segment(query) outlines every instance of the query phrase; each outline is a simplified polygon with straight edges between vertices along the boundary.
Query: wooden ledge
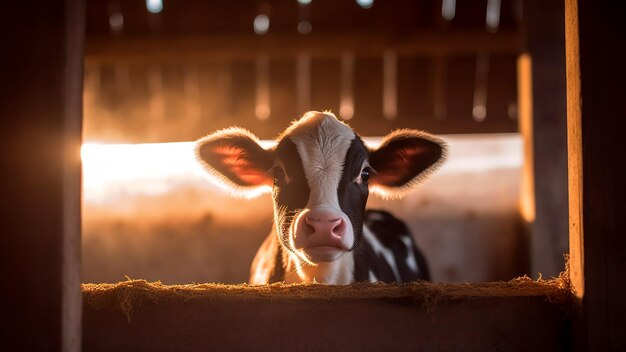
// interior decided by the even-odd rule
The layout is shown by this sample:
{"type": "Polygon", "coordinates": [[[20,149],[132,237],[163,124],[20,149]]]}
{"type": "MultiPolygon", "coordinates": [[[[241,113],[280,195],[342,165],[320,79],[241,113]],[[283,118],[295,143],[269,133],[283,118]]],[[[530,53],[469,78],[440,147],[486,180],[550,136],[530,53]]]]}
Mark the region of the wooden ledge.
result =
{"type": "Polygon", "coordinates": [[[209,284],[171,285],[135,280],[113,284],[83,284],[84,321],[83,346],[85,351],[109,351],[114,350],[137,351],[202,351],[265,350],[272,351],[369,350],[373,351],[403,349],[440,351],[461,350],[553,351],[567,348],[569,330],[568,313],[571,294],[568,281],[563,276],[558,279],[534,281],[527,278],[483,284],[438,284],[419,282],[403,285],[361,283],[348,286],[306,285],[290,285],[278,284],[262,286],[209,284]]]}

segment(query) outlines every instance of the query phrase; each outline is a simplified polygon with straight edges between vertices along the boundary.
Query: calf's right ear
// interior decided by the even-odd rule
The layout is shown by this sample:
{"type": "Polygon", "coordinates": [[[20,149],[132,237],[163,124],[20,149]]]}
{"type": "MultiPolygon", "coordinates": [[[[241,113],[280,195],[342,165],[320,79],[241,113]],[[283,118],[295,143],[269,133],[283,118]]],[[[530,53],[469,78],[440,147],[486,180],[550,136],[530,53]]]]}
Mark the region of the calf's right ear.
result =
{"type": "Polygon", "coordinates": [[[196,156],[199,162],[209,175],[209,180],[238,197],[251,198],[271,191],[273,180],[270,170],[273,164],[273,151],[264,149],[260,144],[258,138],[247,130],[239,128],[230,128],[213,133],[196,141],[195,150],[196,156]]]}

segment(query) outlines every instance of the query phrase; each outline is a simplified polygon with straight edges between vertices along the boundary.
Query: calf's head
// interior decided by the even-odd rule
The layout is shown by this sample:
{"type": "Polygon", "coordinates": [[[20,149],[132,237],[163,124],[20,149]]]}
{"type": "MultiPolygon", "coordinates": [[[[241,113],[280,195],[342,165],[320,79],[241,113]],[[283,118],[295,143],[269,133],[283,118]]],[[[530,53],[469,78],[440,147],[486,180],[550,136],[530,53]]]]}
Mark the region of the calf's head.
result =
{"type": "Polygon", "coordinates": [[[267,192],[271,192],[274,204],[275,228],[281,244],[298,269],[339,262],[355,249],[362,237],[365,206],[370,192],[386,197],[399,197],[412,188],[441,162],[445,153],[445,144],[439,139],[426,133],[413,130],[398,130],[384,137],[378,149],[369,148],[353,130],[329,112],[308,112],[283,132],[273,147],[264,150],[256,136],[244,129],[232,128],[216,132],[199,140],[196,146],[197,156],[204,167],[219,184],[238,196],[251,197],[267,192]]]}

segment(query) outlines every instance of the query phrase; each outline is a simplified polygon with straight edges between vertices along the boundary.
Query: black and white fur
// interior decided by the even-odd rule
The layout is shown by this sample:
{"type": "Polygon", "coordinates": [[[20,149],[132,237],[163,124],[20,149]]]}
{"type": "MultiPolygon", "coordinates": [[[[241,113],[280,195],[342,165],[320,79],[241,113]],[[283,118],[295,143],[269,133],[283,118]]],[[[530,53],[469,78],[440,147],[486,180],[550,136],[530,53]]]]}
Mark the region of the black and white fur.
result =
{"type": "Polygon", "coordinates": [[[274,228],[261,246],[252,264],[250,283],[259,284],[282,281],[287,282],[321,282],[331,284],[348,284],[355,281],[405,282],[429,278],[425,260],[414,244],[412,237],[403,223],[386,212],[364,210],[370,192],[388,198],[402,196],[445,160],[446,148],[444,141],[429,134],[414,130],[398,130],[384,137],[380,146],[376,149],[368,147],[352,129],[329,112],[309,112],[296,121],[277,138],[275,146],[264,150],[256,136],[244,129],[232,128],[216,132],[199,140],[196,146],[196,156],[215,182],[235,195],[249,198],[271,191],[274,207],[274,228]]]}

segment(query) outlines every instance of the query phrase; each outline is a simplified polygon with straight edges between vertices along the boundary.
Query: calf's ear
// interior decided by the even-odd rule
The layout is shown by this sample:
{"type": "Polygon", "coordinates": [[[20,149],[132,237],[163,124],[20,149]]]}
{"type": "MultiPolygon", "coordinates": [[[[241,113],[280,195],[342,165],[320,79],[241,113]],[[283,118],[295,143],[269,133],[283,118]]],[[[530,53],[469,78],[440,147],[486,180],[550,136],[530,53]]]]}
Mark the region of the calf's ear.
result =
{"type": "Polygon", "coordinates": [[[380,146],[376,149],[370,151],[370,164],[375,171],[369,182],[372,193],[376,194],[385,198],[397,198],[401,197],[413,188],[442,164],[446,157],[447,147],[444,141],[434,136],[422,131],[404,129],[395,131],[384,137],[380,146]]]}
{"type": "Polygon", "coordinates": [[[209,175],[209,179],[218,186],[238,197],[251,198],[271,191],[273,179],[269,172],[273,164],[273,151],[264,149],[259,143],[259,139],[249,131],[239,128],[230,128],[213,133],[196,141],[195,150],[196,156],[199,162],[209,175]]]}

